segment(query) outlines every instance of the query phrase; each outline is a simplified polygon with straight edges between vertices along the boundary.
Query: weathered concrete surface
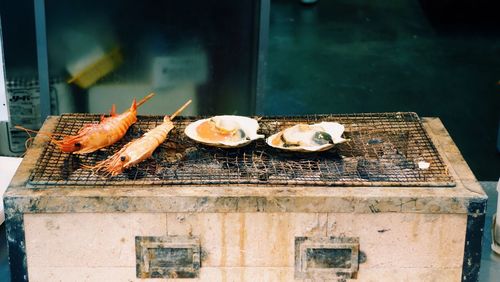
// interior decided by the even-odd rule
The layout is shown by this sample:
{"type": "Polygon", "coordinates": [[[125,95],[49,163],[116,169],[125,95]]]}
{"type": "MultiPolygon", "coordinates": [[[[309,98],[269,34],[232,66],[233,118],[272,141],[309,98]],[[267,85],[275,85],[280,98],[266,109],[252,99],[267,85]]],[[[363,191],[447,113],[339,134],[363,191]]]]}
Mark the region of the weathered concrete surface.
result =
{"type": "MultiPolygon", "coordinates": [[[[264,187],[245,185],[234,187],[201,186],[161,187],[155,186],[119,187],[69,187],[29,188],[28,177],[47,140],[41,136],[37,137],[33,147],[29,150],[4,197],[7,205],[6,212],[19,212],[23,213],[38,212],[199,212],[354,212],[362,213],[383,212],[448,213],[467,213],[467,207],[471,199],[480,200],[486,199],[485,194],[438,118],[428,118],[423,120],[425,126],[456,181],[456,187],[436,188],[407,187],[403,188],[387,187],[282,187],[264,187]]],[[[57,117],[50,117],[41,130],[51,131],[57,121],[57,117]]]]}
{"type": "MultiPolygon", "coordinates": [[[[245,278],[252,271],[243,269],[261,268],[270,272],[262,275],[285,275],[283,269],[292,269],[295,264],[295,238],[305,236],[312,238],[330,236],[359,238],[360,251],[367,257],[359,266],[359,278],[369,278],[371,273],[379,274],[391,270],[406,269],[417,277],[426,277],[427,273],[436,274],[435,269],[444,269],[443,277],[456,277],[462,268],[466,223],[466,216],[462,214],[420,214],[388,213],[366,214],[344,213],[319,214],[311,213],[171,213],[167,214],[151,213],[74,213],[70,214],[25,214],[27,257],[30,277],[35,281],[41,277],[57,277],[57,272],[72,269],[85,272],[90,281],[98,280],[101,273],[116,273],[117,277],[129,277],[131,268],[135,269],[136,261],[134,240],[136,236],[199,236],[202,253],[202,268],[240,269],[225,274],[232,275],[237,272],[245,278]],[[89,269],[97,269],[94,274],[89,269]]],[[[200,279],[206,281],[204,277],[220,277],[221,272],[201,272],[200,279]]],[[[397,280],[395,274],[386,274],[389,279],[397,280]]]]}
{"type": "Polygon", "coordinates": [[[152,213],[108,213],[104,214],[82,213],[63,214],[26,214],[24,219],[25,227],[26,248],[28,255],[28,267],[63,267],[76,266],[97,267],[105,265],[111,267],[136,267],[135,236],[166,236],[166,214],[152,213]]]}
{"type": "MultiPolygon", "coordinates": [[[[101,267],[102,268],[80,267],[72,267],[54,268],[50,268],[32,268],[37,278],[29,281],[40,282],[53,281],[70,282],[74,281],[97,282],[105,281],[110,282],[137,281],[146,282],[211,282],[215,281],[228,282],[232,282],[236,281],[243,282],[264,281],[283,282],[299,281],[294,279],[294,268],[252,267],[247,268],[231,267],[220,268],[208,267],[203,267],[200,271],[200,279],[139,279],[135,278],[135,268],[101,267]]],[[[410,282],[432,281],[447,282],[453,282],[460,281],[460,277],[461,269],[439,268],[382,268],[365,270],[358,274],[364,279],[348,279],[347,281],[379,282],[382,276],[384,282],[399,282],[403,281],[410,282]]],[[[333,282],[338,280],[328,280],[333,282]]]]}
{"type": "Polygon", "coordinates": [[[203,262],[203,266],[236,267],[240,266],[255,267],[289,267],[294,265],[294,241],[296,236],[326,236],[326,214],[304,213],[194,213],[190,214],[182,213],[167,214],[168,235],[192,235],[200,237],[202,248],[206,254],[203,262]]]}
{"type": "Polygon", "coordinates": [[[409,214],[393,213],[367,214],[352,214],[341,213],[337,214],[328,214],[328,236],[360,237],[360,249],[365,253],[367,258],[366,262],[360,265],[361,270],[368,268],[389,268],[393,267],[410,268],[461,268],[464,254],[465,235],[467,216],[460,214],[409,214]]]}
{"type": "MultiPolygon", "coordinates": [[[[248,186],[227,187],[155,186],[120,187],[59,187],[37,188],[28,186],[28,177],[46,142],[43,137],[38,136],[33,147],[28,152],[4,197],[7,217],[9,244],[19,246],[14,257],[13,265],[20,268],[19,278],[27,271],[32,281],[72,281],[71,277],[85,277],[86,281],[102,281],[102,277],[111,278],[117,281],[135,281],[135,256],[131,236],[195,235],[200,237],[205,254],[200,272],[200,281],[263,281],[291,281],[294,274],[293,261],[293,239],[297,236],[360,236],[360,249],[368,255],[366,262],[361,264],[358,275],[365,281],[378,281],[382,275],[389,281],[457,281],[461,276],[468,217],[485,212],[470,210],[473,203],[484,203],[486,196],[441,123],[438,119],[424,119],[424,125],[455,180],[457,187],[435,188],[409,187],[400,188],[364,187],[270,187],[248,186]],[[28,271],[22,270],[23,259],[26,253],[28,271]]],[[[57,121],[57,117],[50,117],[41,130],[51,131],[57,121]]]]}

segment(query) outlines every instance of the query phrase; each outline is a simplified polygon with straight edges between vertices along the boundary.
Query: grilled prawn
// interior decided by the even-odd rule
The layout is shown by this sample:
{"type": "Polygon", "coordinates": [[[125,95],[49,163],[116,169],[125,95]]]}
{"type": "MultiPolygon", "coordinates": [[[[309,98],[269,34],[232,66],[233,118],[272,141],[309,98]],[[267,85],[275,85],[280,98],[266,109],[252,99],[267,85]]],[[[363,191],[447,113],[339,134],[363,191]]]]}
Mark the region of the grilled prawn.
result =
{"type": "MultiPolygon", "coordinates": [[[[77,135],[71,136],[66,136],[61,140],[56,140],[52,135],[52,134],[40,132],[39,133],[47,135],[51,138],[51,142],[57,145],[62,152],[80,154],[86,154],[111,145],[120,140],[125,134],[130,126],[136,122],[137,118],[137,108],[155,95],[152,92],[137,103],[135,98],[130,108],[122,114],[116,114],[115,109],[115,105],[112,106],[110,117],[106,117],[102,116],[99,124],[87,124],[78,131],[77,135]]],[[[29,131],[32,131],[21,127],[16,127],[29,131]]]]}
{"type": "Polygon", "coordinates": [[[128,143],[119,151],[107,159],[98,163],[94,166],[89,168],[96,172],[103,172],[107,175],[115,176],[121,173],[125,169],[133,166],[141,162],[150,157],[155,149],[166,140],[168,134],[173,128],[172,119],[188,106],[192,102],[190,100],[185,104],[170,117],[166,115],[163,120],[163,123],[146,133],[141,137],[128,143]]]}

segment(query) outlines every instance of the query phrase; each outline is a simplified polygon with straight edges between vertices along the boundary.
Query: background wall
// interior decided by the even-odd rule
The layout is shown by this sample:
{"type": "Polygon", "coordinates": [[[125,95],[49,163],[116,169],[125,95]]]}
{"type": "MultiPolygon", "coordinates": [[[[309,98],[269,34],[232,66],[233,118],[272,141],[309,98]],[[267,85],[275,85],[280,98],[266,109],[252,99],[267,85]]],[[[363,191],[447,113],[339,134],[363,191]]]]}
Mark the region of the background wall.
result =
{"type": "Polygon", "coordinates": [[[499,10],[488,1],[477,1],[471,4],[464,1],[429,1],[403,0],[399,1],[385,0],[370,1],[360,0],[319,0],[316,5],[310,6],[301,5],[299,0],[273,0],[271,4],[271,12],[266,93],[257,105],[262,113],[284,115],[290,114],[401,111],[415,111],[421,116],[435,116],[440,117],[478,178],[482,180],[498,180],[500,168],[500,156],[497,152],[496,146],[500,112],[500,32],[498,20],[491,12],[499,10]]]}

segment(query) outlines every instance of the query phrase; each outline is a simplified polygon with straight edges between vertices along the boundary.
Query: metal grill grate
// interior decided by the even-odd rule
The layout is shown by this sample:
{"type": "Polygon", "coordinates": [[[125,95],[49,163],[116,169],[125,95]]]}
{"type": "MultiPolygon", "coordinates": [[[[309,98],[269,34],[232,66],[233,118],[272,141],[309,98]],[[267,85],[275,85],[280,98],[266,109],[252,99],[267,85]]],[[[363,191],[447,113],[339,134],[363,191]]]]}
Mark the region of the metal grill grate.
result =
{"type": "MultiPolygon", "coordinates": [[[[188,138],[183,132],[187,124],[199,118],[175,118],[175,127],[171,132],[167,141],[158,148],[151,158],[115,177],[107,177],[93,174],[87,169],[82,168],[82,164],[92,165],[119,150],[122,146],[160,123],[162,118],[158,116],[140,116],[137,123],[132,126],[122,140],[110,147],[88,155],[74,155],[60,152],[55,146],[48,144],[30,176],[30,183],[37,186],[71,185],[84,186],[129,185],[219,185],[227,184],[331,186],[454,186],[454,182],[433,144],[423,128],[419,117],[414,113],[376,113],[371,114],[319,115],[292,117],[264,117],[260,119],[261,133],[268,136],[284,128],[299,123],[314,123],[320,121],[336,121],[346,126],[345,137],[351,141],[338,145],[330,151],[319,153],[296,153],[284,152],[267,146],[264,140],[259,140],[243,148],[235,149],[219,149],[198,144],[188,138]],[[418,164],[421,160],[430,163],[429,169],[419,169],[418,164]]],[[[100,116],[87,114],[66,114],[61,117],[53,133],[73,135],[86,123],[98,122],[100,116]]]]}

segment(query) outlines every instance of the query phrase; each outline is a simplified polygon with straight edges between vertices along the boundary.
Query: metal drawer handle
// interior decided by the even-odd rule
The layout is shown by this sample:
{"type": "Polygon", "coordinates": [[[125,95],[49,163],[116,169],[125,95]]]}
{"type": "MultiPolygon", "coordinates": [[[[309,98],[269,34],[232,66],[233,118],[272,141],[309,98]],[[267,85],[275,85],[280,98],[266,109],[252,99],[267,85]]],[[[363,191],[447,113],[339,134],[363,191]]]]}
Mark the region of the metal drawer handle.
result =
{"type": "Polygon", "coordinates": [[[177,236],[149,237],[138,236],[135,238],[136,248],[136,278],[197,278],[199,275],[199,271],[201,264],[199,237],[177,236]]]}
{"type": "Polygon", "coordinates": [[[295,279],[318,279],[347,278],[355,278],[358,271],[360,258],[359,245],[359,238],[345,237],[320,237],[316,238],[304,237],[295,237],[295,279]]]}

